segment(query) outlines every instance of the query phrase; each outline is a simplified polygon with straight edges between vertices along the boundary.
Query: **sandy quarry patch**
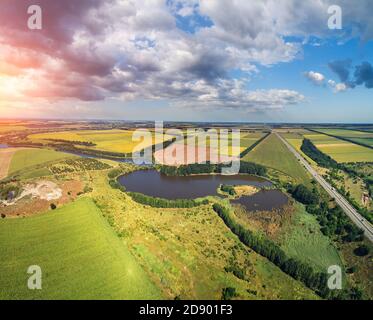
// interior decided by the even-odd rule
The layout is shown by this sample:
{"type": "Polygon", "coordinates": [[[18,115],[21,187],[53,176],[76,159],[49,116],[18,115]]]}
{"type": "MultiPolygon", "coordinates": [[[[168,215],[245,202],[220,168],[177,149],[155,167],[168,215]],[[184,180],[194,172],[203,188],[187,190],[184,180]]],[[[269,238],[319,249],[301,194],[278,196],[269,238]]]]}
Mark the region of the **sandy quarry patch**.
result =
{"type": "Polygon", "coordinates": [[[50,201],[52,200],[56,200],[62,197],[62,190],[54,182],[46,181],[34,182],[36,183],[27,184],[23,189],[22,193],[16,198],[10,201],[1,201],[5,206],[9,206],[13,205],[18,201],[30,195],[32,198],[38,198],[42,200],[50,201]]]}
{"type": "MultiPolygon", "coordinates": [[[[75,200],[83,191],[84,185],[81,181],[77,180],[73,180],[69,181],[66,181],[61,184],[57,186],[55,183],[47,181],[47,185],[52,186],[56,189],[62,189],[62,195],[60,198],[49,201],[45,199],[42,199],[38,196],[34,197],[26,197],[22,198],[15,202],[11,205],[6,205],[0,202],[0,214],[4,215],[8,218],[13,218],[30,216],[50,210],[51,203],[53,203],[58,207],[60,207],[75,200]]],[[[49,193],[45,186],[40,190],[43,195],[43,198],[49,198],[45,196],[45,192],[49,193]]],[[[31,189],[35,189],[35,187],[31,187],[31,189]]]]}
{"type": "Polygon", "coordinates": [[[227,163],[239,160],[239,157],[233,157],[225,155],[219,155],[219,150],[214,148],[206,147],[192,147],[182,144],[175,143],[163,150],[160,150],[154,153],[154,157],[157,163],[164,165],[175,166],[185,165],[197,163],[203,163],[207,162],[218,163],[227,163]]]}
{"type": "Polygon", "coordinates": [[[15,147],[11,149],[0,149],[0,180],[1,180],[7,177],[11,161],[13,156],[16,151],[15,147]]]}

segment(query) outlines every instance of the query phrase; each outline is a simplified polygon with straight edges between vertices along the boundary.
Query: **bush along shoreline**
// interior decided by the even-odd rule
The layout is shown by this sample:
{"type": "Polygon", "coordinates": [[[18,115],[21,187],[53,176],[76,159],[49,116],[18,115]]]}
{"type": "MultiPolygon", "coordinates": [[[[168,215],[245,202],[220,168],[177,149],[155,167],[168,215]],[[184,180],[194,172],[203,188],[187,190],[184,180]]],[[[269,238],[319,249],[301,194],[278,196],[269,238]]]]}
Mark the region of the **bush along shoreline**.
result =
{"type": "Polygon", "coordinates": [[[209,204],[209,200],[205,199],[198,200],[192,199],[178,199],[172,200],[160,198],[157,198],[134,192],[127,192],[128,195],[136,202],[140,204],[147,205],[156,208],[191,208],[203,205],[209,204]]]}
{"type": "MultiPolygon", "coordinates": [[[[208,162],[205,164],[198,164],[182,165],[177,167],[173,166],[159,166],[158,169],[161,173],[170,176],[184,176],[202,174],[221,174],[223,168],[227,168],[229,166],[226,164],[213,164],[208,162]]],[[[241,174],[249,174],[258,176],[263,177],[267,177],[267,168],[261,165],[255,163],[240,161],[239,172],[241,174]]]]}

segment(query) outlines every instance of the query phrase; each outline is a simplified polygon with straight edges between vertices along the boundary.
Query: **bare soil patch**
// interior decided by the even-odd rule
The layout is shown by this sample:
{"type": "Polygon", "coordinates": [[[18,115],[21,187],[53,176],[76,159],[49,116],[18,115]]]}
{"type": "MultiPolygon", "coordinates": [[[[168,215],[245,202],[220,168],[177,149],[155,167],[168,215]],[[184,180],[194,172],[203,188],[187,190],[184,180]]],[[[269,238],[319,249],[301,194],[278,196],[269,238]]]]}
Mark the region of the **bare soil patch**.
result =
{"type": "Polygon", "coordinates": [[[192,147],[187,145],[175,143],[165,149],[158,151],[154,153],[154,157],[157,163],[164,165],[175,166],[185,165],[197,163],[204,163],[208,162],[217,163],[228,163],[232,161],[237,161],[239,157],[233,157],[225,155],[219,155],[219,150],[214,148],[206,147],[197,147],[199,146],[192,147]]]}
{"type": "Polygon", "coordinates": [[[1,180],[7,177],[11,161],[16,149],[3,149],[5,150],[0,150],[0,180],[1,180]]]}
{"type": "Polygon", "coordinates": [[[74,180],[72,181],[67,181],[58,185],[54,182],[48,181],[42,181],[26,185],[26,186],[20,197],[18,197],[14,203],[10,204],[0,203],[0,214],[8,218],[22,217],[34,215],[51,209],[51,204],[53,203],[58,207],[75,200],[79,194],[83,192],[84,187],[82,182],[74,180]]]}

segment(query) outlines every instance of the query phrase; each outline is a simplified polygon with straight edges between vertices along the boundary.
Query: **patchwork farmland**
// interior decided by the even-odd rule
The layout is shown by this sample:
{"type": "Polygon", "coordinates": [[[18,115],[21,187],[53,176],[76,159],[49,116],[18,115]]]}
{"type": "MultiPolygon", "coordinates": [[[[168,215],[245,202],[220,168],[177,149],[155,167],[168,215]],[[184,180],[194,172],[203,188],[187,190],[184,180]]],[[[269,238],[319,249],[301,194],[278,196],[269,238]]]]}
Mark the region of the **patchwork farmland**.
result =
{"type": "Polygon", "coordinates": [[[359,162],[373,162],[373,150],[353,143],[329,136],[322,134],[312,133],[314,134],[305,134],[304,138],[311,140],[318,149],[331,157],[335,160],[340,163],[359,162]]]}
{"type": "MultiPolygon", "coordinates": [[[[215,185],[210,195],[195,199],[188,198],[189,191],[201,188],[195,182],[201,184],[221,178],[214,171],[218,167],[208,163],[200,166],[192,162],[185,166],[137,166],[120,154],[133,151],[140,141],[132,141],[132,134],[138,127],[112,128],[113,124],[103,122],[101,131],[96,124],[68,122],[38,128],[33,122],[29,129],[24,122],[25,130],[6,132],[0,141],[4,148],[0,153],[0,161],[9,165],[0,183],[0,256],[5,262],[4,271],[7,276],[0,280],[2,299],[223,299],[228,288],[234,288],[235,296],[230,299],[319,299],[328,297],[294,274],[285,266],[280,267],[263,248],[251,245],[217,213],[216,206],[222,206],[228,210],[231,219],[259,242],[268,241],[297,267],[305,263],[309,271],[323,273],[329,264],[343,265],[345,289],[342,294],[349,298],[351,288],[362,287],[366,296],[373,297],[373,287],[368,280],[371,275],[369,256],[356,259],[355,250],[361,246],[371,247],[338,209],[334,202],[312,181],[311,177],[274,132],[278,130],[300,151],[303,139],[309,136],[317,143],[333,138],[311,132],[303,128],[290,129],[270,129],[266,126],[251,128],[241,127],[240,148],[234,151],[230,140],[227,154],[215,150],[220,157],[241,157],[243,173],[226,179],[238,179],[238,185],[215,185]],[[182,199],[162,199],[150,197],[145,191],[135,195],[126,184],[126,176],[129,172],[143,178],[134,182],[144,191],[144,186],[153,185],[171,195],[176,188],[182,199]],[[30,264],[40,265],[45,275],[42,292],[25,290],[24,282],[27,277],[26,266],[30,264]],[[81,150],[116,152],[117,157],[107,158],[106,154],[80,155],[81,150]],[[299,188],[313,199],[312,206],[296,194],[299,188]],[[73,145],[75,154],[61,151],[61,145],[73,145]],[[251,208],[236,200],[256,201],[251,208]],[[347,271],[353,264],[357,268],[352,277],[347,271]],[[273,209],[261,209],[262,204],[273,203],[273,209]],[[327,210],[310,214],[313,207],[327,210]],[[276,194],[286,200],[277,205],[276,194]],[[339,217],[332,221],[328,220],[330,216],[339,217]],[[154,177],[159,177],[155,184],[154,177]]],[[[344,176],[345,186],[355,200],[366,196],[366,184],[361,178],[344,176]]],[[[186,148],[186,139],[164,145],[165,150],[178,146],[186,148]]],[[[369,177],[369,165],[357,163],[354,168],[369,177]]],[[[216,138],[206,140],[206,150],[216,147],[216,138]]],[[[334,177],[347,173],[322,170],[334,177]]],[[[173,129],[186,133],[185,127],[168,125],[173,129]]],[[[175,131],[167,137],[171,143],[177,136],[175,131]]],[[[205,128],[190,124],[190,128],[205,130],[205,128]]],[[[154,139],[147,146],[155,144],[154,139]]],[[[197,142],[197,148],[204,147],[197,142]]],[[[154,130],[149,130],[153,138],[154,130]]]]}

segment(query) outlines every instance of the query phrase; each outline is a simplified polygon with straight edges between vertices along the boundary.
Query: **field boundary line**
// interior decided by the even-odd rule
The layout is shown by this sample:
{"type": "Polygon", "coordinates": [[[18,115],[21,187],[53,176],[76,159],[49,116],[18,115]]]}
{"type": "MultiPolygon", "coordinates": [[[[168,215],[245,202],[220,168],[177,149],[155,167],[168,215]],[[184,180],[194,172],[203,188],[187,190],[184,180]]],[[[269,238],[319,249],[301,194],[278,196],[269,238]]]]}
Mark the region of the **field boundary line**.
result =
{"type": "Polygon", "coordinates": [[[268,132],[268,133],[259,139],[252,145],[246,149],[242,152],[241,153],[239,157],[241,160],[244,157],[267,138],[271,135],[271,132],[268,132]]]}
{"type": "Polygon", "coordinates": [[[373,147],[369,145],[367,145],[363,143],[361,143],[351,140],[348,138],[343,137],[330,134],[326,133],[313,129],[308,129],[309,131],[314,132],[316,133],[325,135],[331,137],[347,142],[363,147],[370,148],[368,149],[373,149],[373,147]]]}

